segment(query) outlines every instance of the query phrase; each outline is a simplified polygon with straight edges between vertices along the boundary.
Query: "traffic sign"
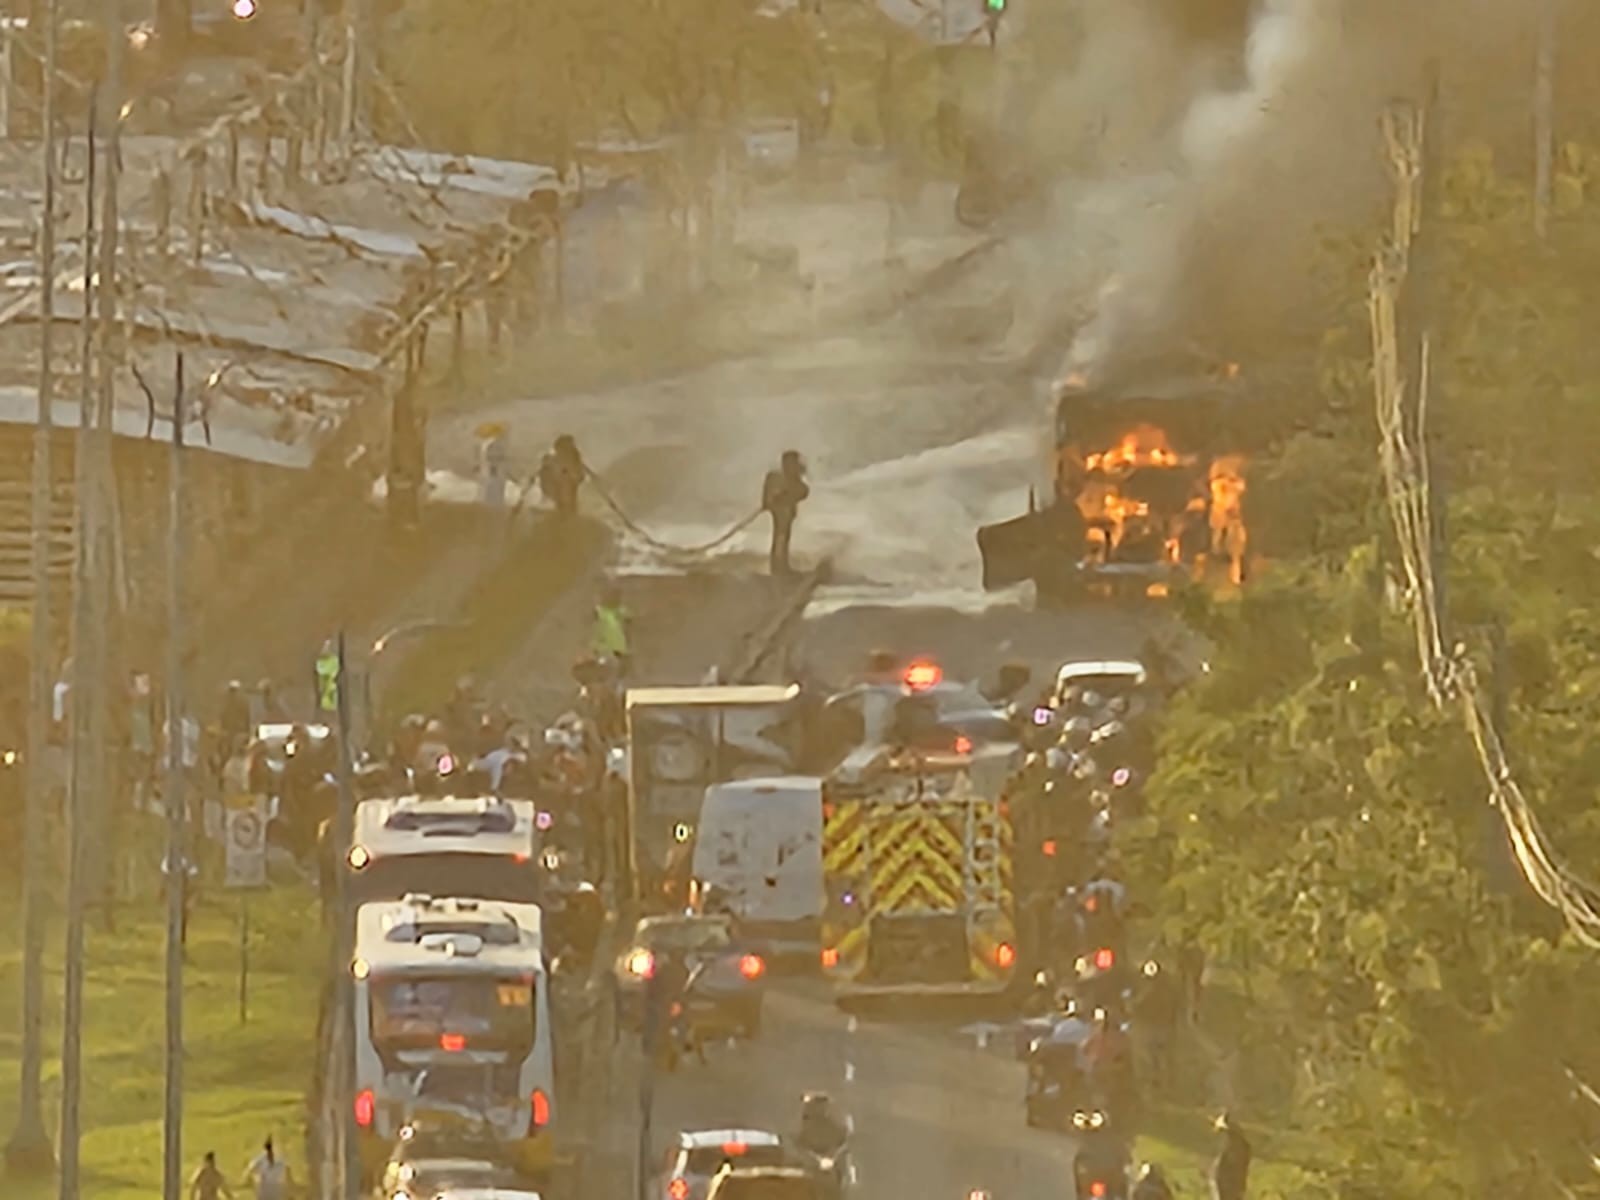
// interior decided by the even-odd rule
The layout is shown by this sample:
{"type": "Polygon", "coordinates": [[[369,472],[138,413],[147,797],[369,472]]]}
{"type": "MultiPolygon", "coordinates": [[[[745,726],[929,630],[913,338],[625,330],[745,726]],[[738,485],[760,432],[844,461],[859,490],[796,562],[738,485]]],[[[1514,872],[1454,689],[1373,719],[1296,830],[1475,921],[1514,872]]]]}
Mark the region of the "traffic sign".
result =
{"type": "Polygon", "coordinates": [[[266,823],[258,805],[249,808],[231,809],[226,814],[225,843],[226,856],[225,863],[224,888],[232,889],[265,887],[268,882],[267,863],[266,823]]]}

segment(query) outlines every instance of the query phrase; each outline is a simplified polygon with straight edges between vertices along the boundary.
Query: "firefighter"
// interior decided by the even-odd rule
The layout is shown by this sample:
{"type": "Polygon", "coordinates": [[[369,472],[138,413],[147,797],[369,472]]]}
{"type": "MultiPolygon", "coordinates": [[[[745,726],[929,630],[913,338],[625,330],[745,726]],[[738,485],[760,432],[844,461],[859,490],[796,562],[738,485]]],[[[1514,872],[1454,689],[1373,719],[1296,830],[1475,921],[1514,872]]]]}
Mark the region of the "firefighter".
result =
{"type": "Polygon", "coordinates": [[[805,475],[805,466],[797,450],[785,450],[782,455],[779,467],[767,474],[763,485],[762,508],[771,515],[772,525],[769,559],[771,573],[776,579],[792,574],[789,555],[793,525],[800,505],[810,494],[805,475]]]}
{"type": "Polygon", "coordinates": [[[561,517],[570,517],[576,515],[579,489],[589,472],[573,437],[569,433],[558,436],[540,463],[538,482],[542,493],[561,517]]]}

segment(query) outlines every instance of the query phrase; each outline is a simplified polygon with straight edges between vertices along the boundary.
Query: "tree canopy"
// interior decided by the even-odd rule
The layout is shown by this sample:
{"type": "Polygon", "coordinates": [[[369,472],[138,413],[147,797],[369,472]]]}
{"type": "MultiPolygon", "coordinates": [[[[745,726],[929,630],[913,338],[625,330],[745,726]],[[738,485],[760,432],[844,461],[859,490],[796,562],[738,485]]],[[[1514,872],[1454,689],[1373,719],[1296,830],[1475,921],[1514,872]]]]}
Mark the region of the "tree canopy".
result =
{"type": "MultiPolygon", "coordinates": [[[[1329,249],[1330,271],[1353,281],[1349,317],[1327,336],[1319,373],[1325,416],[1256,468],[1274,559],[1236,602],[1190,596],[1187,615],[1214,644],[1212,672],[1177,699],[1167,719],[1148,813],[1128,836],[1128,853],[1163,938],[1199,942],[1249,1010],[1244,1056],[1257,1070],[1243,1102],[1258,1118],[1317,1135],[1312,1169],[1329,1197],[1600,1195],[1585,1139],[1596,1110],[1575,1099],[1566,1069],[1600,1080],[1591,998],[1600,982],[1600,954],[1577,944],[1514,876],[1476,757],[1453,712],[1436,712],[1422,689],[1409,622],[1396,604],[1378,469],[1361,277],[1370,243],[1329,249]]],[[[1600,261],[1600,218],[1573,205],[1542,245],[1533,237],[1528,193],[1499,178],[1485,152],[1470,149],[1454,161],[1446,180],[1436,382],[1429,402],[1435,481],[1446,489],[1451,633],[1489,662],[1490,625],[1504,629],[1503,679],[1512,754],[1549,834],[1569,862],[1593,863],[1600,848],[1600,755],[1588,734],[1600,720],[1600,619],[1586,602],[1600,578],[1600,484],[1589,465],[1600,429],[1600,358],[1584,297],[1600,261]]]]}

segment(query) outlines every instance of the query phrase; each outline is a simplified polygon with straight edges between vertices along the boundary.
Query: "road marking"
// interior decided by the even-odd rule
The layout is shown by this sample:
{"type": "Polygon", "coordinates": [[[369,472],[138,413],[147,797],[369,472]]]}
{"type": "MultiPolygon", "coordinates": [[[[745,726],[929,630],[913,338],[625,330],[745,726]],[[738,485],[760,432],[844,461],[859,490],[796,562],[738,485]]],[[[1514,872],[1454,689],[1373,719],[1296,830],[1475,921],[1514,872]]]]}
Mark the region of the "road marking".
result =
{"type": "Polygon", "coordinates": [[[851,1061],[847,1061],[845,1065],[845,1081],[848,1083],[853,1083],[855,1078],[855,1064],[851,1061]]]}
{"type": "Polygon", "coordinates": [[[858,1018],[854,1015],[850,1015],[847,1024],[847,1032],[853,1034],[857,1032],[858,1026],[858,1018]]]}
{"type": "Polygon", "coordinates": [[[853,1159],[848,1162],[846,1175],[849,1186],[853,1188],[859,1186],[860,1178],[858,1169],[853,1159]]]}

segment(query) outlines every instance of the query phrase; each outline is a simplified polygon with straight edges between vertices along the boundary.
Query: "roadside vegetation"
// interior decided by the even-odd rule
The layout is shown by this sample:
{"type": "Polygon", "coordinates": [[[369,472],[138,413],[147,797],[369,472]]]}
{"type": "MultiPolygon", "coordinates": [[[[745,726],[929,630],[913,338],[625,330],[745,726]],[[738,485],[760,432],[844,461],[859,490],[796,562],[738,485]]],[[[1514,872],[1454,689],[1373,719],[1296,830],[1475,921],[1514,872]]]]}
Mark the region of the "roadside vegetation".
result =
{"type": "MultiPolygon", "coordinates": [[[[1252,1180],[1259,1200],[1419,1196],[1594,1196],[1600,1185],[1589,1159],[1600,1111],[1576,1095],[1567,1067],[1589,1083],[1600,1079],[1600,1046],[1591,1038],[1600,953],[1577,943],[1520,878],[1457,711],[1436,712],[1422,684],[1381,488],[1364,283],[1375,235],[1329,250],[1333,272],[1347,281],[1348,316],[1326,339],[1320,365],[1321,419],[1256,467],[1255,507],[1274,562],[1238,599],[1186,598],[1187,617],[1214,646],[1211,673],[1181,696],[1169,715],[1148,814],[1127,841],[1137,894],[1150,897],[1155,931],[1168,947],[1194,940],[1209,956],[1211,985],[1202,1020],[1207,1050],[1182,1099],[1211,1108],[1231,1104],[1267,1158],[1296,1162],[1299,1178],[1252,1180]]],[[[1557,212],[1546,244],[1534,238],[1529,192],[1496,172],[1487,151],[1469,150],[1454,160],[1445,184],[1430,430],[1434,483],[1445,495],[1450,636],[1472,652],[1486,678],[1498,669],[1512,758],[1554,846],[1581,871],[1600,854],[1599,788],[1600,660],[1600,480],[1592,466],[1600,435],[1600,343],[1593,337],[1592,282],[1600,268],[1600,216],[1575,176],[1557,182],[1557,212]]]]}
{"type": "MultiPolygon", "coordinates": [[[[313,1071],[318,997],[325,957],[315,899],[303,886],[283,884],[251,897],[247,1022],[240,1024],[238,896],[208,890],[197,901],[189,934],[186,1018],[185,1167],[191,1173],[205,1151],[214,1150],[225,1173],[237,1181],[267,1134],[273,1135],[298,1177],[304,1178],[305,1083],[313,1071]]],[[[97,1200],[147,1200],[161,1191],[164,1052],[163,909],[158,901],[148,900],[119,912],[115,934],[90,924],[83,1061],[84,1194],[97,1200]]],[[[0,1077],[15,1080],[20,1042],[20,915],[10,893],[0,903],[0,1077]]],[[[45,1110],[52,1132],[59,1107],[59,1022],[62,980],[59,927],[52,927],[47,944],[45,1110]]],[[[8,1200],[54,1200],[57,1182],[7,1179],[8,1200]]],[[[15,1088],[0,1091],[0,1126],[9,1131],[14,1123],[15,1088]]]]}

